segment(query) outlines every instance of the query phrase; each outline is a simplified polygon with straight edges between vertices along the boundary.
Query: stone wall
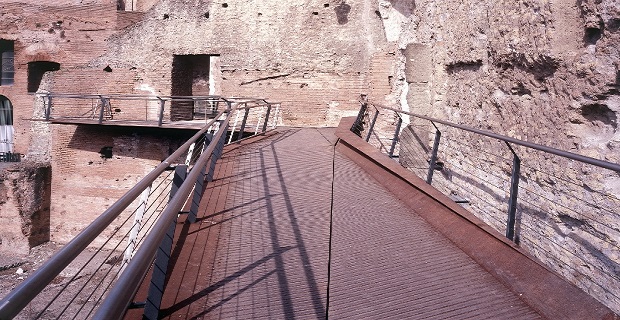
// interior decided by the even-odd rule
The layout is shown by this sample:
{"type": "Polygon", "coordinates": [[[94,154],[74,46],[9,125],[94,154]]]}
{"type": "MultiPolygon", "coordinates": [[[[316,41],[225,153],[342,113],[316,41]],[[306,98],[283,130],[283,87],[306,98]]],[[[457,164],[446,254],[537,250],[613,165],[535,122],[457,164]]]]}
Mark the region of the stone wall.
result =
{"type": "MultiPolygon", "coordinates": [[[[70,224],[76,221],[82,226],[104,210],[106,203],[96,196],[97,191],[92,191],[93,198],[89,204],[96,213],[83,215],[84,210],[76,207],[80,202],[72,201],[73,184],[59,168],[65,168],[64,155],[72,155],[72,150],[61,151],[57,162],[58,148],[69,148],[59,143],[71,139],[71,130],[63,131],[39,120],[43,118],[43,101],[33,93],[29,70],[29,63],[43,61],[54,62],[60,64],[60,70],[43,74],[39,91],[58,90],[64,93],[98,93],[131,92],[135,75],[132,71],[111,73],[100,69],[87,69],[88,62],[106,52],[108,38],[120,30],[131,26],[141,19],[144,13],[120,12],[116,11],[116,1],[107,0],[77,1],[43,1],[21,0],[17,1],[4,1],[0,6],[0,39],[14,41],[15,73],[14,84],[0,87],[0,94],[10,99],[14,108],[14,152],[23,154],[24,165],[0,169],[4,185],[1,213],[6,232],[2,232],[2,248],[26,254],[30,247],[50,239],[50,225],[54,226],[52,237],[65,242],[78,232],[70,224]],[[45,175],[47,192],[39,192],[41,184],[38,178],[45,175]],[[69,215],[61,216],[62,208],[71,208],[69,215]],[[52,180],[52,167],[55,171],[52,180]]],[[[118,177],[108,177],[104,185],[111,185],[118,177]]],[[[152,168],[151,156],[141,167],[152,168]]],[[[83,175],[74,181],[84,181],[83,175]]],[[[142,172],[147,169],[137,169],[142,172]]]]}
{"type": "Polygon", "coordinates": [[[27,253],[30,248],[48,241],[50,237],[50,205],[51,183],[51,169],[49,165],[25,162],[18,164],[0,164],[0,251],[23,253],[27,253]]]}
{"type": "MultiPolygon", "coordinates": [[[[117,11],[111,1],[85,1],[81,4],[77,1],[49,1],[45,3],[38,1],[22,1],[3,2],[0,13],[0,39],[13,40],[15,56],[15,81],[13,85],[0,87],[0,94],[10,99],[14,107],[15,152],[27,154],[31,141],[31,121],[33,115],[34,97],[33,92],[28,92],[28,63],[38,61],[47,61],[59,63],[61,70],[69,70],[85,64],[105,52],[107,44],[106,39],[115,33],[117,22],[117,11]]],[[[71,90],[93,90],[94,83],[85,80],[80,87],[72,87],[71,90]]]]}
{"type": "MultiPolygon", "coordinates": [[[[619,111],[620,9],[616,1],[546,1],[540,0],[510,1],[462,1],[458,3],[431,1],[393,1],[380,1],[386,30],[399,31],[398,43],[401,64],[397,69],[399,81],[392,87],[401,93],[387,103],[417,113],[616,163],[620,162],[618,120],[619,111]]],[[[518,240],[523,247],[558,272],[618,312],[620,303],[618,240],[620,236],[617,226],[620,221],[620,174],[588,165],[514,146],[522,162],[517,228],[518,240]]],[[[445,168],[436,173],[432,184],[457,200],[469,200],[467,207],[500,232],[505,232],[512,160],[512,154],[506,144],[439,125],[442,135],[439,157],[445,168]]],[[[435,131],[429,122],[412,119],[403,134],[401,162],[426,178],[427,162],[435,131]]]]}
{"type": "Polygon", "coordinates": [[[158,3],[146,13],[142,22],[110,39],[110,52],[91,63],[91,67],[101,69],[109,65],[115,70],[134,69],[141,75],[135,86],[157,94],[167,95],[191,90],[171,90],[179,85],[173,76],[175,57],[217,56],[219,60],[219,77],[221,81],[215,94],[227,96],[241,96],[260,97],[282,103],[284,122],[290,125],[312,125],[317,126],[336,125],[340,116],[356,114],[360,94],[389,89],[389,80],[386,74],[377,79],[371,72],[373,66],[383,65],[386,71],[392,68],[395,52],[389,53],[380,19],[376,14],[377,5],[368,1],[339,1],[327,0],[323,2],[300,0],[290,2],[274,1],[210,1],[189,4],[183,1],[167,0],[158,3]]]}

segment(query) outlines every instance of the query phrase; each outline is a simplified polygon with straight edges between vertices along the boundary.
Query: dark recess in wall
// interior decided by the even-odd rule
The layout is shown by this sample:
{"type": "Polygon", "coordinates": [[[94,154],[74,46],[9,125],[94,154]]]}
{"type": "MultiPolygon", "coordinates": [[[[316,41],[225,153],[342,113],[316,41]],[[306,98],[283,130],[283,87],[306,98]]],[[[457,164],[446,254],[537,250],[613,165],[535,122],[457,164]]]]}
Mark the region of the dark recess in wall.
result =
{"type": "Polygon", "coordinates": [[[606,105],[602,104],[589,104],[591,105],[586,105],[581,108],[581,112],[582,116],[592,122],[598,121],[606,125],[611,125],[615,130],[617,127],[617,117],[615,113],[606,105]]]}
{"type": "Polygon", "coordinates": [[[113,147],[107,146],[103,146],[99,152],[101,154],[101,158],[106,159],[111,159],[113,156],[113,147]]]}
{"type": "MultiPolygon", "coordinates": [[[[171,94],[175,96],[209,95],[209,90],[208,85],[209,81],[210,63],[210,55],[199,54],[201,55],[174,55],[173,60],[171,79],[171,94]]],[[[194,105],[192,101],[174,101],[171,105],[171,121],[190,120],[193,118],[193,109],[194,105]]]]}
{"type": "Polygon", "coordinates": [[[91,125],[79,125],[68,144],[67,148],[86,151],[101,154],[102,149],[101,146],[113,146],[115,138],[130,137],[135,137],[142,143],[141,147],[144,147],[144,141],[160,141],[163,145],[168,144],[170,149],[168,154],[155,154],[151,152],[143,153],[139,151],[137,155],[129,150],[119,149],[113,149],[112,156],[121,157],[136,157],[142,159],[161,161],[174,151],[195,134],[197,130],[187,129],[175,129],[128,127],[105,126],[91,125]],[[99,136],[99,143],[88,143],[93,136],[99,136]]]}
{"type": "Polygon", "coordinates": [[[60,70],[60,64],[55,62],[45,61],[34,61],[28,63],[28,92],[33,93],[37,91],[39,87],[45,72],[52,71],[56,71],[60,70]]]}
{"type": "Polygon", "coordinates": [[[337,20],[340,25],[343,25],[348,23],[348,16],[351,10],[351,6],[347,4],[345,3],[347,2],[342,2],[342,3],[335,7],[334,10],[335,11],[337,16],[337,20]]]}
{"type": "Polygon", "coordinates": [[[600,39],[602,36],[602,32],[601,28],[586,28],[585,30],[584,41],[586,44],[591,45],[596,44],[600,39]]]}

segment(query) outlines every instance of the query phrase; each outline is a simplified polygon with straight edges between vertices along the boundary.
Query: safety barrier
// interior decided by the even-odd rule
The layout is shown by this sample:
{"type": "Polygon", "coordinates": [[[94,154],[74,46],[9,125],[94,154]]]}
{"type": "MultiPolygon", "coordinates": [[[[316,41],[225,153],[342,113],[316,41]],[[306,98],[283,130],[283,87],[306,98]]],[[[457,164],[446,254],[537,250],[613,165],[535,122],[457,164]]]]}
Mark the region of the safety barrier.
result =
{"type": "Polygon", "coordinates": [[[0,301],[0,319],[10,319],[17,316],[31,318],[80,318],[114,319],[121,318],[128,308],[144,308],[145,318],[157,319],[177,218],[179,214],[188,214],[187,221],[194,223],[204,184],[212,180],[216,161],[221,155],[225,144],[239,141],[245,137],[263,133],[276,126],[277,118],[277,105],[261,99],[220,99],[227,107],[218,112],[202,129],[141,180],[43,265],[0,301]],[[144,301],[132,301],[139,286],[153,265],[148,299],[144,301]],[[242,118],[240,126],[230,126],[233,118],[242,118]],[[190,208],[186,213],[181,210],[186,207],[190,208]]]}
{"type": "Polygon", "coordinates": [[[619,252],[620,190],[613,187],[620,183],[620,165],[597,159],[446,121],[362,101],[357,119],[351,130],[430,184],[466,208],[508,238],[527,250],[551,268],[617,312],[620,311],[620,276],[617,271],[620,260],[619,252]]]}
{"type": "Polygon", "coordinates": [[[43,118],[47,121],[72,120],[77,121],[91,121],[100,125],[106,122],[140,122],[151,123],[155,126],[181,121],[207,121],[214,118],[222,108],[226,108],[230,105],[234,107],[238,106],[259,105],[265,108],[268,106],[279,109],[280,104],[268,102],[264,99],[248,98],[230,98],[218,96],[165,96],[117,94],[64,94],[63,93],[38,93],[37,95],[43,102],[43,118]]]}

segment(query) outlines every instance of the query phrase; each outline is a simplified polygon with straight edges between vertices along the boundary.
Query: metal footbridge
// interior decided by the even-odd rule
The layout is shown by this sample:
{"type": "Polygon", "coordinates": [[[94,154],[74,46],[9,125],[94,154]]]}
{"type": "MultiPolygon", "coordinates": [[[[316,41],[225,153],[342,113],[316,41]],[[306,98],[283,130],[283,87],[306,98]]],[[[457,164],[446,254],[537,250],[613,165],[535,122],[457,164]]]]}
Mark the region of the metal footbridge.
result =
{"type": "MultiPolygon", "coordinates": [[[[208,120],[198,133],[105,212],[99,218],[0,302],[0,318],[191,319],[616,319],[614,312],[527,253],[517,243],[521,234],[518,212],[520,160],[516,155],[520,147],[533,148],[620,173],[619,165],[584,157],[495,135],[491,138],[507,144],[514,156],[505,199],[507,216],[501,233],[472,214],[466,206],[475,200],[440,192],[432,183],[442,181],[441,134],[434,134],[420,160],[406,152],[407,134],[403,122],[418,116],[363,103],[358,118],[343,118],[338,128],[280,128],[269,130],[275,122],[270,103],[229,104],[208,120]],[[70,265],[72,274],[59,284],[59,275],[70,265]],[[79,255],[88,257],[80,267],[72,263],[79,255]],[[381,122],[381,114],[392,120],[381,122]],[[391,131],[394,136],[380,134],[391,131]]],[[[435,119],[427,119],[436,128],[443,123],[435,119]]],[[[612,283],[607,291],[612,300],[614,293],[612,283]]],[[[488,132],[472,132],[488,137],[488,132]]]]}

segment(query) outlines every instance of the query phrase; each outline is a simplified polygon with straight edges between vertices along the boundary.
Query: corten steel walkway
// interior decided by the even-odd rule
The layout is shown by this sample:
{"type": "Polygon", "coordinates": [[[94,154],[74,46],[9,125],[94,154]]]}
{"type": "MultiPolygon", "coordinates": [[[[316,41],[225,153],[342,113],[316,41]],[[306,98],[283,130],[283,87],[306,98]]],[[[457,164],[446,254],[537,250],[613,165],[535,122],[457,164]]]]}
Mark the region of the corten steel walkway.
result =
{"type": "MultiPolygon", "coordinates": [[[[197,224],[178,222],[169,278],[165,289],[160,316],[175,319],[326,319],[389,319],[505,318],[516,319],[601,317],[591,312],[605,312],[593,300],[525,256],[507,242],[490,235],[488,229],[453,213],[430,195],[405,189],[388,178],[385,182],[397,189],[389,190],[371,175],[388,177],[380,163],[362,167],[351,159],[360,158],[360,150],[338,143],[335,129],[281,129],[264,137],[228,147],[218,165],[214,181],[206,187],[197,224]],[[444,236],[446,228],[456,230],[452,236],[444,236]],[[471,246],[483,247],[473,254],[471,246]]],[[[128,318],[141,318],[141,309],[127,313],[128,318]]]]}

